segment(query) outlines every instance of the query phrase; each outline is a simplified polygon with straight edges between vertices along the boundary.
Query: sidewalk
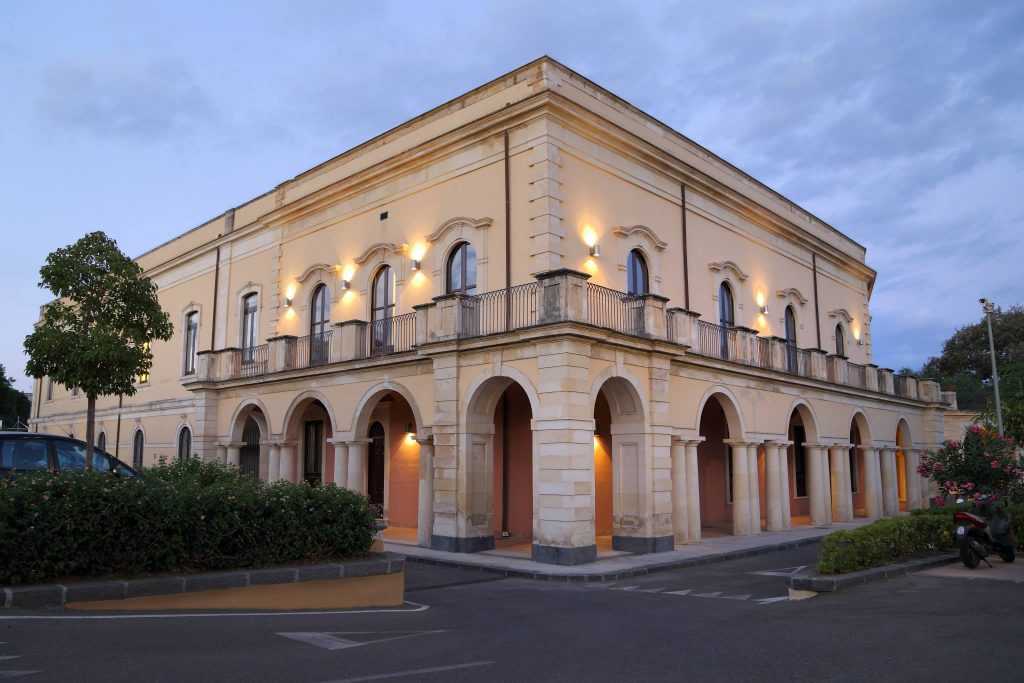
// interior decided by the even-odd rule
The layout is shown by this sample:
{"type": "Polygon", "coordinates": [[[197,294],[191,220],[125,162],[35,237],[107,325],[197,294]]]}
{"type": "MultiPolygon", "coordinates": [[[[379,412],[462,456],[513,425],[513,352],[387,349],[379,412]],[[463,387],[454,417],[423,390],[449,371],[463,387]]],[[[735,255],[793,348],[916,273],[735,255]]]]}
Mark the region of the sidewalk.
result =
{"type": "Polygon", "coordinates": [[[835,531],[861,527],[875,520],[859,519],[849,523],[835,523],[827,527],[806,527],[778,532],[764,532],[755,536],[717,536],[695,543],[675,546],[674,551],[641,555],[619,552],[601,552],[596,562],[575,566],[559,566],[532,561],[525,552],[516,553],[501,549],[472,553],[451,553],[420,547],[410,540],[391,538],[384,538],[384,550],[403,555],[411,562],[451,566],[541,580],[596,581],[615,580],[652,572],[711,563],[817,543],[824,536],[835,531]]]}

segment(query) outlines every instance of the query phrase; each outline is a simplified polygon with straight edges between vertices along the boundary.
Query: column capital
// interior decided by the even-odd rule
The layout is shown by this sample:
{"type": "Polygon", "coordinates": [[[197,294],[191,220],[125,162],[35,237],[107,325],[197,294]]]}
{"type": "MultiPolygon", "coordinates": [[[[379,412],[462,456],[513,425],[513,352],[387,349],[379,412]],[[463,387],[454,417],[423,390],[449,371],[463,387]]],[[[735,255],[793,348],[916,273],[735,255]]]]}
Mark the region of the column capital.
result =
{"type": "Polygon", "coordinates": [[[784,448],[794,444],[794,441],[785,440],[767,439],[763,442],[766,446],[770,445],[779,446],[784,448]]]}
{"type": "Polygon", "coordinates": [[[855,447],[859,450],[863,451],[864,453],[868,453],[875,452],[883,450],[881,447],[875,446],[872,444],[865,445],[856,445],[855,447]]]}
{"type": "Polygon", "coordinates": [[[724,439],[723,442],[725,444],[733,447],[737,447],[756,448],[758,444],[757,442],[753,442],[736,439],[724,439]]]}
{"type": "Polygon", "coordinates": [[[704,442],[707,438],[698,436],[696,437],[689,436],[673,435],[672,437],[672,441],[681,443],[689,445],[696,445],[704,442]]]}
{"type": "Polygon", "coordinates": [[[372,443],[373,440],[369,438],[358,438],[356,439],[347,439],[344,443],[349,446],[354,446],[372,443]]]}
{"type": "Polygon", "coordinates": [[[425,445],[433,445],[434,438],[432,434],[415,438],[414,440],[422,446],[425,445]]]}
{"type": "Polygon", "coordinates": [[[828,446],[828,448],[833,449],[838,449],[847,450],[853,447],[853,444],[849,443],[836,442],[828,446]]]}

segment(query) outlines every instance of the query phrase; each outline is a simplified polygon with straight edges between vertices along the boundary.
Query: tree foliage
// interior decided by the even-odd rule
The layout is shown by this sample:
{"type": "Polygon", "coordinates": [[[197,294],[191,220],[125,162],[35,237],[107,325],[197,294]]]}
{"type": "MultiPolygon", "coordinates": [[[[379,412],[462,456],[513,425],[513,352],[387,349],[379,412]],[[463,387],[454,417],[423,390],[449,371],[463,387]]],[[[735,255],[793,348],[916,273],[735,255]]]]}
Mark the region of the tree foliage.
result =
{"type": "MultiPolygon", "coordinates": [[[[983,316],[979,322],[959,328],[951,337],[944,342],[941,355],[928,360],[921,371],[923,375],[936,378],[949,378],[962,375],[970,375],[982,380],[990,380],[992,376],[987,324],[983,316]]],[[[1011,366],[1024,364],[1024,307],[1015,305],[1005,310],[997,308],[992,315],[992,326],[997,364],[1000,371],[1011,366]]]]}
{"type": "Polygon", "coordinates": [[[140,374],[148,374],[153,358],[147,344],[154,339],[169,340],[174,330],[169,317],[160,307],[155,286],[142,272],[140,266],[121,252],[115,241],[98,231],[87,234],[76,243],[52,252],[41,269],[39,286],[52,292],[57,299],[43,307],[41,321],[25,341],[25,350],[29,357],[26,373],[35,378],[49,376],[53,381],[68,387],[79,387],[88,399],[87,443],[89,447],[87,463],[91,466],[95,401],[101,395],[131,395],[135,393],[135,380],[140,374]]]}
{"type": "Polygon", "coordinates": [[[28,423],[31,401],[24,393],[16,389],[13,385],[13,379],[7,377],[4,366],[0,363],[0,419],[5,429],[12,427],[19,422],[28,423]]]}

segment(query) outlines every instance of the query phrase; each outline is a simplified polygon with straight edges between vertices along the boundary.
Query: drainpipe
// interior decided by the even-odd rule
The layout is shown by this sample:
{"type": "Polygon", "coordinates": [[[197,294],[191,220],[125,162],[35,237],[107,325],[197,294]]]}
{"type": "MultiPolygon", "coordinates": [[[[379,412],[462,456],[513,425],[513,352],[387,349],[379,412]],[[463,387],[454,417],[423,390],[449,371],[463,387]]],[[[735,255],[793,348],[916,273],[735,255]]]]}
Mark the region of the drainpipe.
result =
{"type": "Polygon", "coordinates": [[[503,134],[504,150],[504,157],[503,161],[504,171],[505,224],[505,331],[511,330],[511,302],[510,298],[511,280],[510,267],[511,269],[510,240],[511,230],[510,226],[511,218],[510,191],[510,167],[509,134],[506,129],[503,134]]]}
{"type": "Polygon", "coordinates": [[[816,253],[812,252],[813,287],[817,343],[817,348],[822,350],[820,323],[818,285],[818,280],[816,264],[816,253]]]}
{"type": "Polygon", "coordinates": [[[220,247],[218,246],[216,249],[215,279],[214,285],[212,312],[211,339],[210,349],[212,352],[215,348],[215,338],[217,319],[217,309],[218,299],[219,279],[220,247]]]}
{"type": "Polygon", "coordinates": [[[684,306],[688,312],[690,309],[690,291],[688,277],[687,229],[686,202],[686,188],[685,184],[681,184],[681,218],[682,240],[682,255],[684,282],[684,306]]]}
{"type": "Polygon", "coordinates": [[[123,405],[123,395],[119,395],[118,413],[117,417],[115,441],[115,457],[119,459],[119,451],[121,427],[121,409],[123,405]]]}

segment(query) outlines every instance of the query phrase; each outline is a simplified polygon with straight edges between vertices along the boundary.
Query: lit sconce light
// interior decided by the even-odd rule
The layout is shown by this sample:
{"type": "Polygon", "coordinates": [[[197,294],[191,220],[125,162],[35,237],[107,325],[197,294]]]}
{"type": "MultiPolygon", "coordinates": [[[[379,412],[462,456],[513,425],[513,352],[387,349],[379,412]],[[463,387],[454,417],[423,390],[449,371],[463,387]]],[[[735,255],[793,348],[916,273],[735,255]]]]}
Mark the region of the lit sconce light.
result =
{"type": "Polygon", "coordinates": [[[292,304],[292,298],[290,297],[285,297],[284,300],[284,306],[289,308],[292,304]]]}
{"type": "Polygon", "coordinates": [[[855,339],[858,346],[863,346],[864,342],[862,338],[860,329],[856,327],[853,331],[853,335],[855,339]]]}
{"type": "Polygon", "coordinates": [[[767,304],[766,304],[759,306],[759,310],[761,314],[766,315],[770,312],[769,311],[767,304]]]}
{"type": "Polygon", "coordinates": [[[349,290],[350,288],[350,281],[346,279],[342,279],[341,282],[341,289],[344,290],[349,290]]]}
{"type": "Polygon", "coordinates": [[[594,431],[594,435],[595,437],[599,436],[599,430],[595,427],[594,431]]]}
{"type": "Polygon", "coordinates": [[[405,429],[406,433],[413,436],[415,435],[414,424],[410,422],[405,424],[405,429]]]}
{"type": "Polygon", "coordinates": [[[601,253],[600,245],[598,243],[594,243],[590,248],[589,252],[592,257],[600,257],[601,253]]]}
{"type": "Polygon", "coordinates": [[[420,269],[420,260],[415,259],[411,259],[411,270],[414,271],[419,271],[420,269]]]}
{"type": "Polygon", "coordinates": [[[767,315],[769,311],[765,297],[762,292],[757,292],[756,299],[757,303],[759,312],[763,315],[767,315]]]}

